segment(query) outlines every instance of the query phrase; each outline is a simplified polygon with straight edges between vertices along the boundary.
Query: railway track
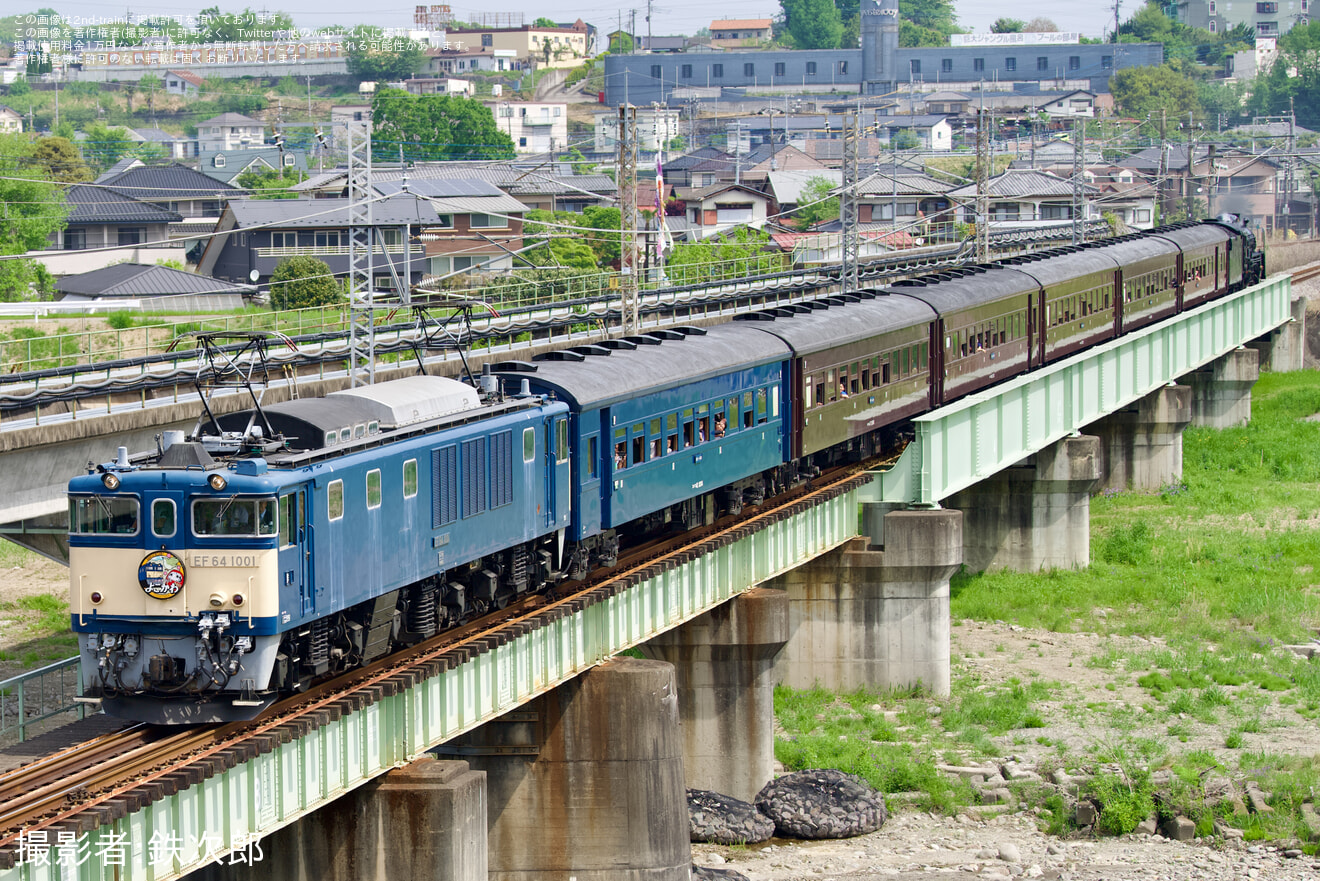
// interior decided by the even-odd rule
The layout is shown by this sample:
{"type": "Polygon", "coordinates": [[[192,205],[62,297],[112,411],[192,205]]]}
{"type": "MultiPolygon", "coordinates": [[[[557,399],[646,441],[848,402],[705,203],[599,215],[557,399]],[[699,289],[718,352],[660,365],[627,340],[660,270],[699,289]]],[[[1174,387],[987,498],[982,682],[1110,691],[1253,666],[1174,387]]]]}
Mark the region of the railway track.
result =
{"type": "Polygon", "coordinates": [[[278,702],[256,720],[181,730],[164,726],[134,726],[42,758],[0,776],[0,869],[11,868],[17,861],[20,831],[46,830],[52,842],[58,832],[85,833],[302,736],[312,730],[419,683],[471,658],[615,595],[638,583],[870,481],[866,470],[886,464],[874,461],[836,469],[747,511],[739,518],[727,517],[711,526],[652,542],[630,551],[614,568],[598,572],[557,595],[535,595],[362,668],[317,685],[305,693],[278,702]]]}
{"type": "Polygon", "coordinates": [[[1297,283],[1310,280],[1320,275],[1320,264],[1319,264],[1291,272],[1291,276],[1293,283],[1297,283]]]}

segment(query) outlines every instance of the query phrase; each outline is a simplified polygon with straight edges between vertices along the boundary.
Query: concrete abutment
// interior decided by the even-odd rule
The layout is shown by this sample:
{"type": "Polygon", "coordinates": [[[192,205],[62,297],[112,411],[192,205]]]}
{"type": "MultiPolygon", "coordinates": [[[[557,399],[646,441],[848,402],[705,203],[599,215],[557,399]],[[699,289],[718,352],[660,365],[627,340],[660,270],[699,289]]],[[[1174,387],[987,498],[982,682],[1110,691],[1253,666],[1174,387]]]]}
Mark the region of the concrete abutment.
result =
{"type": "Polygon", "coordinates": [[[1095,490],[1155,490],[1181,481],[1183,469],[1182,431],[1192,419],[1192,389],[1183,385],[1173,385],[1160,388],[1131,405],[1085,427],[1083,433],[1098,437],[1102,476],[1095,490]]]}
{"type": "Polygon", "coordinates": [[[1248,346],[1231,351],[1202,368],[1181,378],[1180,382],[1191,388],[1191,424],[1201,427],[1220,429],[1244,425],[1251,420],[1251,392],[1260,375],[1260,351],[1248,346]]]}

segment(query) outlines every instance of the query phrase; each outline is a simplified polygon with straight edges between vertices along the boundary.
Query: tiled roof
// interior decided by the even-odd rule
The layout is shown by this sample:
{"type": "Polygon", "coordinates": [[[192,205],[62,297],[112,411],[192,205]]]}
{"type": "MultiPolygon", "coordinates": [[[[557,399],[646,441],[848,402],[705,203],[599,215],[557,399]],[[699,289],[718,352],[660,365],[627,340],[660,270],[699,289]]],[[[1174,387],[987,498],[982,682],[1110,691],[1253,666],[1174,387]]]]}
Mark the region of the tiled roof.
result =
{"type": "Polygon", "coordinates": [[[205,80],[200,76],[189,71],[173,70],[168,70],[167,74],[175,77],[199,88],[205,85],[205,80]]]}
{"type": "MultiPolygon", "coordinates": [[[[1071,181],[1044,172],[1025,169],[1011,170],[989,180],[989,195],[1000,197],[1071,196],[1073,192],[1073,185],[1071,181]]],[[[973,183],[950,191],[950,196],[961,197],[975,196],[976,188],[973,183]]],[[[1086,184],[1084,188],[1088,194],[1095,194],[1095,187],[1086,184]]]]}
{"type": "Polygon", "coordinates": [[[918,172],[900,168],[896,173],[891,171],[880,171],[866,178],[859,183],[858,194],[864,196],[903,195],[923,195],[948,193],[952,188],[952,184],[941,181],[931,176],[918,172]]]}
{"type": "Polygon", "coordinates": [[[249,127],[253,126],[264,127],[264,122],[238,113],[227,112],[196,124],[199,130],[209,127],[238,126],[249,127]]]}
{"type": "MultiPolygon", "coordinates": [[[[343,228],[349,224],[348,199],[294,199],[276,200],[236,199],[229,202],[228,209],[240,229],[263,224],[285,228],[343,228]]],[[[375,225],[385,226],[406,224],[420,226],[437,224],[438,214],[471,212],[517,213],[525,210],[525,206],[502,193],[497,197],[438,199],[432,200],[410,195],[396,195],[373,203],[372,216],[375,225]]]]}
{"type": "Polygon", "coordinates": [[[232,184],[235,178],[256,163],[262,168],[282,169],[286,168],[303,172],[308,171],[306,150],[288,148],[285,152],[285,156],[292,156],[294,160],[292,167],[282,165],[283,160],[277,147],[272,146],[267,148],[236,150],[209,151],[201,153],[198,158],[199,171],[208,178],[228,184],[232,184]],[[221,156],[225,157],[223,166],[216,167],[215,160],[221,156]]]}
{"type": "Polygon", "coordinates": [[[77,185],[69,187],[65,194],[66,202],[72,207],[67,220],[68,224],[90,224],[131,222],[152,223],[166,223],[182,221],[181,215],[147,202],[140,201],[126,194],[101,186],[77,185]]]}
{"type": "Polygon", "coordinates": [[[184,165],[174,163],[170,165],[133,167],[113,177],[101,181],[140,199],[192,199],[225,197],[236,189],[229,184],[209,177],[184,165]]]}
{"type": "Polygon", "coordinates": [[[57,290],[63,293],[90,296],[122,297],[249,292],[256,290],[252,286],[231,283],[223,280],[162,266],[126,263],[113,265],[60,279],[57,284],[57,290]]]}

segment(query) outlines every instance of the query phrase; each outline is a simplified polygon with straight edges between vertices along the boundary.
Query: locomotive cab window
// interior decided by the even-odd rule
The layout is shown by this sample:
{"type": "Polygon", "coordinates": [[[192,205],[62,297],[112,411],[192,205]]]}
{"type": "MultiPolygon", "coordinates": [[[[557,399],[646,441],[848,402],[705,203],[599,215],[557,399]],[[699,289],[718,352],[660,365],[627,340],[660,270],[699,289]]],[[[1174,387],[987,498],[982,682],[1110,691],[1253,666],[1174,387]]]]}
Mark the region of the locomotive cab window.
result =
{"type": "Polygon", "coordinates": [[[70,523],[69,530],[71,534],[116,535],[136,535],[139,527],[139,501],[135,498],[120,496],[113,497],[88,496],[70,498],[70,523]]]}
{"type": "Polygon", "coordinates": [[[382,501],[381,474],[380,469],[373,469],[367,472],[366,479],[366,496],[368,509],[376,509],[381,507],[382,501]]]}
{"type": "Polygon", "coordinates": [[[294,543],[296,536],[294,525],[294,509],[296,505],[296,495],[290,494],[279,497],[279,546],[282,548],[290,546],[294,543]]]}
{"type": "Polygon", "coordinates": [[[234,496],[227,498],[210,498],[194,500],[192,507],[192,530],[196,536],[212,536],[216,535],[256,537],[277,535],[276,501],[272,498],[243,498],[234,496]]]}
{"type": "Polygon", "coordinates": [[[327,490],[327,507],[328,519],[332,521],[342,519],[344,514],[343,480],[336,480],[329,483],[327,490]]]}
{"type": "Polygon", "coordinates": [[[175,503],[168,499],[157,499],[152,502],[152,531],[155,536],[161,538],[172,537],[176,531],[176,514],[175,503]]]}
{"type": "Polygon", "coordinates": [[[404,498],[412,498],[418,495],[418,467],[416,458],[405,461],[403,468],[403,492],[404,498]]]}

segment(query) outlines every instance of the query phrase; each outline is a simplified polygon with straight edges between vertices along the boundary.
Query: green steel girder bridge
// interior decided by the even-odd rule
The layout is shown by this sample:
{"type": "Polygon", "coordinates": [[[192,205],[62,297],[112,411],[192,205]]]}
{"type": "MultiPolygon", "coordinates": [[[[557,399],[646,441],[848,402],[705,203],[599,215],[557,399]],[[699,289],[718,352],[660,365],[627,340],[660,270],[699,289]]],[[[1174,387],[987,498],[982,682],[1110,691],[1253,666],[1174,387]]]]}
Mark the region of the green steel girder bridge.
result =
{"type": "Polygon", "coordinates": [[[59,865],[53,841],[47,864],[22,864],[0,872],[0,881],[96,881],[125,878],[158,881],[182,877],[226,853],[240,850],[393,768],[405,765],[448,740],[493,720],[614,655],[703,614],[736,595],[842,545],[857,535],[859,505],[870,502],[929,507],[1255,339],[1265,336],[1291,321],[1291,278],[1280,276],[919,418],[915,437],[895,466],[816,504],[796,511],[663,572],[635,580],[614,595],[541,628],[475,654],[466,661],[178,791],[162,797],[88,835],[118,837],[120,864],[98,860],[95,843],[81,865],[59,865]],[[182,843],[165,861],[152,862],[152,836],[182,843]]]}

